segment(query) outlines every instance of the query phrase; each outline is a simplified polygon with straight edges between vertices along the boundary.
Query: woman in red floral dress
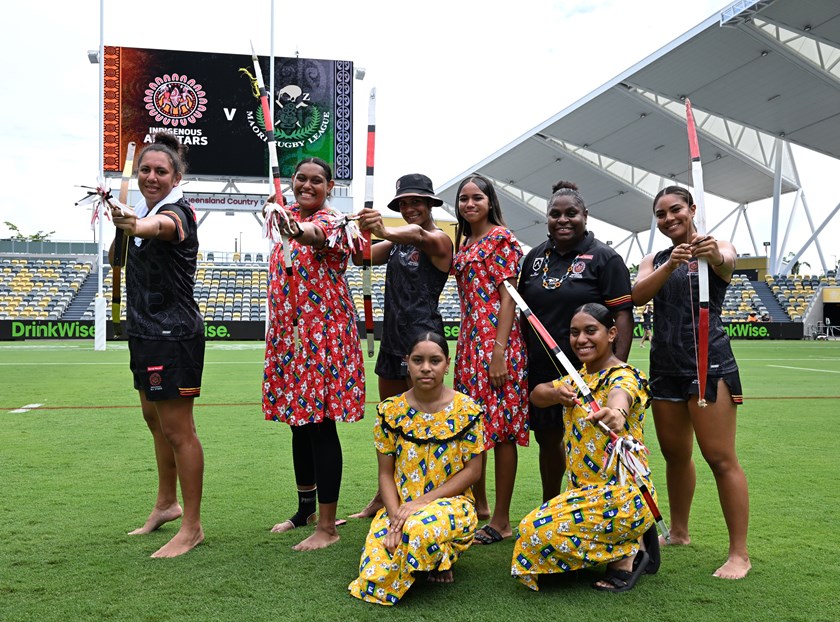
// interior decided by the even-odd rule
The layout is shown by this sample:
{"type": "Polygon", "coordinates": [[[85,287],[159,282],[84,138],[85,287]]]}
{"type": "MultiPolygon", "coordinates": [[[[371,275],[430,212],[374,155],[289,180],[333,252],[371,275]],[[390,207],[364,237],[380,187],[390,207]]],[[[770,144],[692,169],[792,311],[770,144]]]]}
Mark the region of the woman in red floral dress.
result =
{"type": "Polygon", "coordinates": [[[344,275],[351,253],[349,241],[340,221],[341,215],[327,205],[327,198],[334,184],[329,164],[317,158],[307,158],[297,165],[292,182],[296,203],[288,210],[289,226],[281,224],[281,233],[289,235],[292,261],[295,310],[290,303],[281,245],[275,247],[270,258],[268,287],[270,320],[266,340],[263,399],[265,418],[290,424],[292,432],[292,451],[298,494],[298,511],[290,518],[274,526],[271,532],[282,533],[317,521],[315,532],[294,547],[298,551],[324,548],[338,541],[335,522],[342,467],[341,449],[335,421],[353,422],[363,418],[365,397],[365,374],[355,317],[355,310],[344,275]],[[293,312],[297,319],[299,336],[297,345],[293,333],[293,312]]]}
{"type": "Polygon", "coordinates": [[[502,284],[506,279],[515,286],[522,254],[518,241],[504,224],[499,201],[492,183],[483,176],[475,174],[462,181],[457,192],[458,206],[454,268],[461,304],[461,323],[456,354],[455,389],[468,395],[483,406],[485,411],[485,448],[494,448],[496,495],[495,506],[491,517],[485,487],[486,457],[482,478],[473,488],[479,517],[490,517],[488,524],[476,532],[475,541],[482,544],[494,543],[512,535],[509,513],[517,466],[517,445],[528,446],[528,416],[527,361],[519,325],[515,320],[515,304],[502,284]]]}

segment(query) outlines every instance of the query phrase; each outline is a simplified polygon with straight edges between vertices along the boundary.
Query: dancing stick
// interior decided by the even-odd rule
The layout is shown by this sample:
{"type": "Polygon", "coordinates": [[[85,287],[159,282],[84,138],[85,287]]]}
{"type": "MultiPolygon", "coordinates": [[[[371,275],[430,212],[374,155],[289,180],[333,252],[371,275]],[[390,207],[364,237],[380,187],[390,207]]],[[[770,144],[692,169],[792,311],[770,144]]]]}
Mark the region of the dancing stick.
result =
{"type": "MultiPolygon", "coordinates": [[[[123,229],[116,228],[114,243],[112,274],[112,321],[114,336],[118,337],[122,335],[121,316],[121,292],[122,268],[126,266],[128,245],[123,229]]],[[[132,174],[136,146],[136,142],[128,142],[125,161],[122,174],[119,198],[120,204],[127,205],[130,181],[132,174]]]]}
{"type": "MultiPolygon", "coordinates": [[[[268,99],[269,95],[265,85],[258,58],[251,41],[252,58],[263,115],[271,172],[271,177],[273,182],[276,202],[284,219],[288,220],[285,211],[285,203],[282,192],[280,171],[273,125],[273,120],[268,99]]],[[[283,235],[281,240],[288,292],[287,300],[290,305],[292,318],[294,352],[297,351],[299,340],[298,317],[296,305],[290,243],[290,237],[283,235]]]]}
{"type": "MultiPolygon", "coordinates": [[[[708,357],[709,317],[709,288],[708,261],[704,258],[697,258],[699,298],[699,315],[697,341],[697,354],[698,400],[697,405],[702,408],[706,407],[705,392],[707,380],[708,357]]],[[[704,196],[703,174],[695,122],[690,100],[685,99],[688,138],[691,159],[692,175],[694,186],[694,197],[696,206],[695,221],[697,231],[700,236],[706,237],[706,220],[704,196]]]]}
{"type": "MultiPolygon", "coordinates": [[[[374,357],[374,328],[372,302],[372,239],[370,231],[364,230],[364,237],[365,241],[363,249],[363,290],[364,312],[364,324],[367,341],[368,357],[374,357]]],[[[373,209],[374,181],[375,123],[376,89],[372,88],[370,92],[368,119],[365,190],[364,207],[368,209],[373,209]]]]}

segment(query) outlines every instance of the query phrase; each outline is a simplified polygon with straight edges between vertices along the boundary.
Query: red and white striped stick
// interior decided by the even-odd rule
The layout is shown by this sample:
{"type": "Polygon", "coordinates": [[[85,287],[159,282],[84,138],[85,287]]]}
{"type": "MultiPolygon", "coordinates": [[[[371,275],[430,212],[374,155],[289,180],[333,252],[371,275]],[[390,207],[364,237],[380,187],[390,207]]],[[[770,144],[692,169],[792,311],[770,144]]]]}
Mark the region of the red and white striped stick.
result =
{"type": "MultiPolygon", "coordinates": [[[[363,290],[364,312],[364,324],[367,341],[367,350],[369,358],[374,356],[374,327],[372,301],[372,239],[370,231],[363,231],[365,241],[363,247],[363,290]]],[[[375,123],[376,89],[372,87],[370,94],[368,117],[365,191],[364,208],[373,209],[374,185],[375,139],[375,123]]]]}
{"type": "MultiPolygon", "coordinates": [[[[709,287],[708,264],[706,258],[698,258],[699,318],[697,336],[697,358],[696,362],[699,389],[697,405],[704,408],[707,404],[704,396],[707,382],[708,358],[709,314],[709,287]]],[[[695,122],[690,100],[685,99],[688,138],[694,188],[694,197],[696,206],[695,221],[697,232],[700,236],[706,236],[706,220],[703,175],[699,146],[695,122]]]]}
{"type": "MultiPolygon", "coordinates": [[[[285,205],[282,189],[277,148],[274,132],[272,115],[268,99],[270,95],[265,85],[262,72],[257,55],[251,41],[252,58],[263,115],[269,158],[271,178],[274,188],[275,200],[281,209],[282,218],[286,218],[284,209],[285,205]]],[[[297,351],[299,341],[298,324],[298,317],[291,256],[290,239],[286,236],[282,236],[283,257],[285,265],[286,281],[288,290],[287,300],[291,308],[294,351],[297,351]]]]}

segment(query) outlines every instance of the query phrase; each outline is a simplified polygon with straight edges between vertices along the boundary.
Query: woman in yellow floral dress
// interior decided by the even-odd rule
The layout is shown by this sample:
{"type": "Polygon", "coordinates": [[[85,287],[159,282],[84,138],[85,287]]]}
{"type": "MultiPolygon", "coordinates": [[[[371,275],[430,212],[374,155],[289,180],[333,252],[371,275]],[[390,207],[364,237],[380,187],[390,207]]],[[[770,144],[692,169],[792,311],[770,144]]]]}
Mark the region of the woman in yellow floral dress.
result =
{"type": "Polygon", "coordinates": [[[413,583],[417,572],[429,572],[428,581],[452,583],[452,565],[472,543],[477,523],[472,487],[481,473],[481,455],[484,450],[483,412],[470,397],[443,386],[450,360],[446,341],[436,333],[422,333],[409,348],[408,369],[413,385],[409,391],[385,400],[379,405],[374,434],[379,470],[379,484],[384,506],[374,517],[360,560],[359,577],[347,587],[356,598],[383,605],[396,605],[413,583]]]}
{"type": "MultiPolygon", "coordinates": [[[[603,591],[623,592],[633,588],[641,574],[656,572],[660,563],[653,517],[631,475],[626,470],[622,479],[613,461],[605,468],[604,461],[609,435],[599,427],[598,420],[619,435],[630,435],[642,444],[644,440],[643,421],[649,398],[646,379],[640,371],[618,359],[612,349],[617,333],[614,319],[608,308],[596,303],[589,303],[578,308],[572,319],[570,340],[572,348],[583,363],[582,376],[601,408],[597,413],[591,413],[581,405],[576,392],[566,378],[536,385],[530,399],[539,407],[564,404],[566,466],[569,482],[566,491],[534,510],[521,521],[512,559],[511,574],[533,590],[538,590],[537,580],[540,574],[563,573],[606,563],[608,572],[592,586],[603,591]],[[642,536],[648,551],[639,550],[642,536]]],[[[633,453],[639,462],[647,488],[655,495],[648,477],[645,451],[633,453]]]]}

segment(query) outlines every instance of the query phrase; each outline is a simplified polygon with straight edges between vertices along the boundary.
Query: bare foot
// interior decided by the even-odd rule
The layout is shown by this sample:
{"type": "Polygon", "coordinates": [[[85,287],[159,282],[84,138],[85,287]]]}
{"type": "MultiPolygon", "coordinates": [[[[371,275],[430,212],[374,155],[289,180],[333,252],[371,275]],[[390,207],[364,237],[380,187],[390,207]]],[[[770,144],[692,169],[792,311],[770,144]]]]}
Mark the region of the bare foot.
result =
{"type": "MultiPolygon", "coordinates": [[[[297,527],[290,518],[280,523],[274,525],[270,531],[272,533],[284,533],[293,530],[297,527]]],[[[306,525],[310,525],[316,522],[317,518],[317,513],[313,513],[307,518],[306,525]]]]}
{"type": "Polygon", "coordinates": [[[751,563],[748,557],[744,557],[739,555],[731,555],[725,563],[712,574],[716,577],[733,580],[741,579],[745,578],[751,568],[751,563]]]}
{"type": "Polygon", "coordinates": [[[659,540],[660,546],[677,545],[688,545],[691,541],[690,536],[686,535],[677,535],[672,531],[670,534],[670,538],[667,542],[663,536],[659,536],[659,540]]]}
{"type": "Polygon", "coordinates": [[[179,556],[188,552],[204,541],[203,529],[199,526],[197,530],[181,528],[175,536],[166,544],[150,556],[153,558],[170,558],[179,556]]]}
{"type": "Polygon", "coordinates": [[[156,507],[154,508],[143,526],[128,533],[128,535],[143,535],[148,534],[156,530],[166,523],[177,519],[182,516],[182,509],[178,502],[166,508],[160,509],[156,507]]]}
{"type": "Polygon", "coordinates": [[[427,582],[434,583],[438,583],[449,584],[454,583],[454,578],[452,570],[448,569],[443,571],[437,570],[430,571],[427,578],[427,582]]]}
{"type": "Polygon", "coordinates": [[[324,530],[317,526],[315,532],[310,536],[291,548],[296,551],[306,551],[322,549],[334,544],[341,539],[334,527],[332,531],[324,530]]]}
{"type": "Polygon", "coordinates": [[[349,518],[373,518],[376,514],[384,505],[378,496],[373,499],[359,512],[349,515],[349,518]]]}

